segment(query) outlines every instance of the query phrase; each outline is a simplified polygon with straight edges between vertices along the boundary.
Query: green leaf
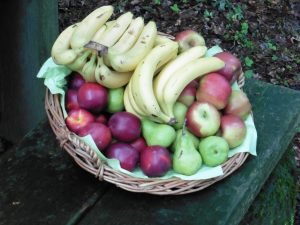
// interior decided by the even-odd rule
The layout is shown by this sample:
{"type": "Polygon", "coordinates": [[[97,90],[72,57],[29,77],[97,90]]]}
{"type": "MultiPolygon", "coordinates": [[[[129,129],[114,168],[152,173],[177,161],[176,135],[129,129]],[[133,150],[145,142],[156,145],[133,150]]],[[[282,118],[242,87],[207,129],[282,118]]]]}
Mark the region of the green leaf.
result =
{"type": "Polygon", "coordinates": [[[244,61],[246,66],[249,67],[251,67],[253,64],[254,63],[252,59],[247,56],[248,57],[245,57],[244,61]]]}
{"type": "Polygon", "coordinates": [[[161,1],[159,0],[154,0],[154,4],[159,5],[161,4],[161,1]]]}
{"type": "Polygon", "coordinates": [[[278,59],[279,58],[275,55],[272,56],[272,61],[277,61],[278,59]]]}
{"type": "Polygon", "coordinates": [[[180,10],[177,4],[175,4],[170,7],[172,11],[176,12],[176,13],[180,12],[180,10]]]}
{"type": "Polygon", "coordinates": [[[300,132],[300,127],[298,127],[297,129],[296,127],[296,132],[300,132]]]}
{"type": "Polygon", "coordinates": [[[247,78],[252,78],[254,74],[253,70],[248,70],[244,72],[244,76],[247,78]]]}

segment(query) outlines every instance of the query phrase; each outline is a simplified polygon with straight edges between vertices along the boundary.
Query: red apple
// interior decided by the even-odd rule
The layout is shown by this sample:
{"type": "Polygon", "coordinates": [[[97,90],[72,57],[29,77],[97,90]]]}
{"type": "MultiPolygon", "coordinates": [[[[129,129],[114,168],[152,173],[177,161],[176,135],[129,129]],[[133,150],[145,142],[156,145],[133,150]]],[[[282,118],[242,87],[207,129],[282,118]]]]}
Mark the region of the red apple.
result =
{"type": "Polygon", "coordinates": [[[187,30],[179,32],[176,36],[175,39],[179,44],[179,52],[183,52],[187,50],[192,47],[199,46],[205,46],[205,41],[203,37],[198,33],[192,30],[187,30]]]}
{"type": "Polygon", "coordinates": [[[108,94],[106,88],[98,84],[94,83],[88,83],[85,83],[79,88],[78,93],[78,102],[80,106],[81,107],[91,111],[95,113],[97,113],[101,111],[107,106],[108,98],[108,94]]]}
{"type": "Polygon", "coordinates": [[[240,117],[233,115],[223,115],[221,119],[221,134],[223,138],[227,141],[230,148],[234,148],[242,144],[245,138],[246,134],[246,127],[244,122],[240,117]]]}
{"type": "Polygon", "coordinates": [[[93,122],[91,123],[90,123],[79,131],[78,134],[78,135],[82,137],[87,135],[90,134],[99,150],[102,151],[109,145],[112,139],[111,134],[111,133],[108,127],[101,123],[97,122],[93,122]]]}
{"type": "Polygon", "coordinates": [[[79,109],[80,107],[78,103],[77,97],[78,95],[78,91],[76,90],[70,89],[66,92],[65,101],[66,110],[69,111],[73,109],[79,109]]]}
{"type": "Polygon", "coordinates": [[[188,107],[195,101],[196,96],[197,88],[195,84],[196,81],[192,81],[189,85],[187,85],[181,93],[178,99],[178,101],[182,103],[188,107]]]}
{"type": "Polygon", "coordinates": [[[210,73],[202,78],[200,81],[199,87],[197,91],[196,97],[198,101],[204,101],[210,103],[215,106],[218,110],[223,109],[227,104],[232,91],[231,87],[228,81],[221,75],[217,73],[210,73]]]}
{"type": "Polygon", "coordinates": [[[96,121],[106,125],[107,123],[107,119],[105,115],[101,114],[100,115],[96,117],[96,121]]]}
{"type": "Polygon", "coordinates": [[[134,141],[129,144],[134,147],[134,148],[138,150],[139,153],[141,153],[147,146],[145,139],[141,137],[138,138],[134,141]]]}
{"type": "Polygon", "coordinates": [[[220,59],[225,62],[225,66],[222,69],[216,72],[222,75],[231,83],[232,83],[237,79],[240,74],[242,70],[241,62],[239,59],[229,52],[221,52],[214,55],[214,56],[220,59]]]}
{"type": "Polygon", "coordinates": [[[108,125],[111,130],[112,134],[114,138],[120,141],[129,142],[131,142],[135,140],[139,137],[140,137],[141,131],[141,124],[140,119],[136,116],[130,113],[126,112],[117,112],[111,116],[108,122],[108,125]]]}
{"type": "Polygon", "coordinates": [[[220,126],[220,114],[216,108],[213,105],[209,104],[211,103],[195,101],[189,108],[186,115],[187,121],[187,126],[190,131],[195,135],[199,137],[205,137],[213,135],[217,132],[220,126]]]}
{"type": "Polygon", "coordinates": [[[138,150],[131,146],[130,144],[126,143],[117,142],[110,145],[108,149],[106,150],[105,154],[108,158],[112,159],[110,158],[118,159],[120,162],[120,166],[124,169],[130,171],[132,171],[135,167],[137,163],[139,158],[139,154],[138,150]]]}
{"type": "Polygon", "coordinates": [[[95,120],[95,117],[88,111],[84,109],[74,109],[70,111],[69,111],[68,115],[66,119],[66,124],[70,131],[77,133],[87,125],[95,120]]]}
{"type": "Polygon", "coordinates": [[[140,156],[140,166],[142,171],[149,177],[157,177],[165,175],[167,171],[171,168],[171,159],[169,151],[165,148],[160,146],[155,145],[157,146],[149,146],[145,148],[142,152],[140,156]]]}
{"type": "Polygon", "coordinates": [[[69,88],[71,89],[78,90],[85,82],[85,81],[81,74],[77,73],[76,73],[74,74],[73,74],[70,80],[69,84],[69,88]]]}
{"type": "Polygon", "coordinates": [[[251,110],[251,105],[248,98],[244,92],[240,90],[233,90],[228,103],[224,110],[225,114],[230,114],[238,116],[242,119],[246,119],[249,114],[251,110]]]}

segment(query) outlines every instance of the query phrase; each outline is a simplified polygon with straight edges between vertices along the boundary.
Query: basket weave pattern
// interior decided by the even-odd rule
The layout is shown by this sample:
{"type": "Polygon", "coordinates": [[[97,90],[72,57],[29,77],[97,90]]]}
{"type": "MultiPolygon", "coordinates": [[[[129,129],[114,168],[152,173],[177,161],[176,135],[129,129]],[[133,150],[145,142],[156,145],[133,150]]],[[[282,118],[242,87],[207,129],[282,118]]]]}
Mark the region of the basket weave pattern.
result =
{"type": "MultiPolygon", "coordinates": [[[[74,133],[69,131],[65,123],[59,99],[59,95],[52,95],[48,89],[46,89],[45,106],[50,125],[58,140],[61,147],[65,149],[73,158],[80,167],[92,174],[97,178],[114,184],[123,189],[134,192],[141,192],[158,195],[180,195],[195,192],[203,189],[228,176],[240,167],[248,157],[249,153],[239,153],[228,159],[222,166],[224,172],[223,176],[213,178],[204,180],[182,180],[179,178],[172,178],[168,179],[152,178],[145,179],[132,177],[119,171],[114,170],[104,163],[89,146],[79,139],[74,133]]],[[[238,79],[238,84],[240,88],[243,88],[245,80],[242,72],[238,79]]]]}

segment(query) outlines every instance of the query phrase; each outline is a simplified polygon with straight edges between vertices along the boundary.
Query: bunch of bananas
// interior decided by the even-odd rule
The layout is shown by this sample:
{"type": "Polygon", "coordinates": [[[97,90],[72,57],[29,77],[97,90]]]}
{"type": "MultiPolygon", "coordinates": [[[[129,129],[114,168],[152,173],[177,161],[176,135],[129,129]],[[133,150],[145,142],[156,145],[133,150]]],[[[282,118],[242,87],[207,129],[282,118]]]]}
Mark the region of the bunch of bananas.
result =
{"type": "Polygon", "coordinates": [[[82,74],[86,81],[91,82],[96,82],[108,88],[118,88],[126,85],[124,95],[124,103],[126,111],[130,112],[141,118],[146,117],[156,122],[172,124],[176,122],[173,112],[173,107],[180,94],[186,85],[196,78],[211,72],[219,70],[224,66],[224,62],[215,57],[208,57],[202,58],[208,49],[204,46],[199,46],[193,47],[178,55],[178,43],[165,36],[161,35],[157,30],[155,22],[151,21],[145,24],[142,17],[134,18],[131,12],[124,13],[115,20],[108,21],[113,13],[113,6],[104,6],[95,10],[80,22],[70,26],[63,31],[54,43],[51,54],[54,61],[82,74]],[[96,46],[94,49],[89,46],[96,46]]]}

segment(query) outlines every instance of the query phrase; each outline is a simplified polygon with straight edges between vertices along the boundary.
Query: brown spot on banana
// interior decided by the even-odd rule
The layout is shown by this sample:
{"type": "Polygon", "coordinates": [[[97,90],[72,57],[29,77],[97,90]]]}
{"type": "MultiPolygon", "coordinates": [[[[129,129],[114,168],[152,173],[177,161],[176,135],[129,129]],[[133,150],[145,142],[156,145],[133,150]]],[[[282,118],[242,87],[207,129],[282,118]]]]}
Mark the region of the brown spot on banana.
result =
{"type": "Polygon", "coordinates": [[[100,18],[105,14],[103,13],[101,14],[95,18],[99,19],[100,18]]]}

